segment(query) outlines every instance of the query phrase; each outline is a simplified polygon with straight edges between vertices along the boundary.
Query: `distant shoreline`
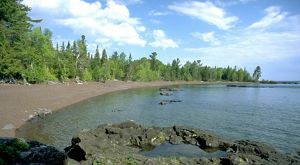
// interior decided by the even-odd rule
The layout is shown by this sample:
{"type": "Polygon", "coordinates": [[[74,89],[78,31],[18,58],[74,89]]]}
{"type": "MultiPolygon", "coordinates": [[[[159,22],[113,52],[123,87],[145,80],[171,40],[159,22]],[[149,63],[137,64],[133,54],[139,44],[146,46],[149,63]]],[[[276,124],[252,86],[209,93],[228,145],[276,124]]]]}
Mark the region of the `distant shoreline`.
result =
{"type": "Polygon", "coordinates": [[[243,83],[244,82],[222,82],[184,81],[165,81],[143,82],[108,81],[105,83],[93,82],[89,82],[85,84],[77,84],[72,82],[65,84],[60,83],[51,85],[42,84],[28,85],[19,85],[1,84],[0,87],[0,136],[11,137],[15,137],[15,130],[25,123],[29,118],[29,116],[34,114],[34,111],[40,108],[50,110],[53,112],[57,111],[65,107],[84,100],[101,95],[117,91],[120,91],[130,89],[152,87],[157,87],[174,85],[195,84],[230,84],[243,83]]]}

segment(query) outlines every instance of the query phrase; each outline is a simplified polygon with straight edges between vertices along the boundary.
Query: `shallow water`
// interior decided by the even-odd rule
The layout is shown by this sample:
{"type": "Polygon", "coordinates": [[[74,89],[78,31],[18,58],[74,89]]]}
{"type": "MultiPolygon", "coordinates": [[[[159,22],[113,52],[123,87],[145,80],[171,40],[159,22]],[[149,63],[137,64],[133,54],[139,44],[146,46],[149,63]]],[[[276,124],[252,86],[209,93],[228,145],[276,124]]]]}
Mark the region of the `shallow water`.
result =
{"type": "Polygon", "coordinates": [[[164,143],[154,148],[153,150],[149,151],[142,151],[141,154],[150,157],[155,157],[159,156],[168,157],[177,157],[181,156],[186,157],[211,157],[209,158],[218,157],[225,157],[227,152],[218,150],[213,152],[207,152],[201,149],[197,146],[189,144],[176,144],[176,145],[168,143],[164,143]]]}
{"type": "Polygon", "coordinates": [[[133,120],[145,126],[163,126],[184,125],[211,131],[226,138],[237,139],[249,139],[267,143],[284,152],[289,153],[300,149],[300,85],[261,85],[265,88],[249,88],[227,87],[224,85],[183,85],[178,86],[181,90],[173,92],[173,96],[160,96],[157,88],[140,89],[117,92],[93,98],[67,107],[43,120],[31,124],[27,124],[20,128],[16,135],[55,145],[60,148],[62,148],[68,145],[73,135],[80,130],[88,128],[95,128],[97,125],[107,123],[118,123],[128,120],[133,120]],[[159,101],[168,99],[181,100],[184,102],[173,103],[165,105],[158,105],[159,101]]]}

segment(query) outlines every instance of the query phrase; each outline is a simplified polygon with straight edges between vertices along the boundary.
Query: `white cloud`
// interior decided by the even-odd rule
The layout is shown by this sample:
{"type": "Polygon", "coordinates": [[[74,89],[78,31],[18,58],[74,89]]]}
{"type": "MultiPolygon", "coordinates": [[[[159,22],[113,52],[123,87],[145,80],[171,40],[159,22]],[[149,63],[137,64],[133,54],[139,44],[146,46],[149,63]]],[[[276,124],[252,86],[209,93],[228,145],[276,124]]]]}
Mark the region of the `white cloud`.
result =
{"type": "Polygon", "coordinates": [[[205,42],[211,43],[213,45],[220,45],[220,41],[215,37],[215,33],[213,32],[202,33],[198,32],[193,32],[195,33],[191,33],[192,36],[205,42]]]}
{"type": "Polygon", "coordinates": [[[152,11],[149,11],[148,15],[151,16],[163,16],[171,14],[168,12],[161,12],[154,10],[150,10],[152,11]]]}
{"type": "Polygon", "coordinates": [[[153,31],[153,35],[154,41],[148,44],[152,46],[152,47],[163,48],[161,49],[172,48],[177,48],[178,46],[178,44],[174,41],[171,39],[167,38],[167,37],[164,32],[163,30],[158,29],[153,31]]]}
{"type": "Polygon", "coordinates": [[[300,48],[299,47],[300,43],[299,32],[296,34],[289,32],[247,32],[239,34],[232,35],[228,35],[225,39],[227,43],[222,45],[198,48],[187,48],[186,50],[199,54],[205,57],[205,61],[209,63],[214,65],[219,64],[227,64],[234,65],[239,64],[239,65],[243,64],[245,65],[253,63],[268,62],[276,61],[278,60],[296,56],[299,56],[300,52],[300,48]]]}
{"type": "Polygon", "coordinates": [[[141,0],[116,0],[116,2],[126,5],[132,5],[141,4],[144,2],[141,0]]]}
{"type": "Polygon", "coordinates": [[[212,3],[208,1],[207,2],[189,1],[188,2],[180,3],[174,3],[173,5],[169,5],[168,8],[171,10],[199,19],[208,23],[216,26],[220,29],[227,30],[233,27],[235,22],[238,21],[238,17],[232,16],[227,16],[227,14],[225,10],[216,6],[212,3]]]}
{"type": "Polygon", "coordinates": [[[300,57],[300,37],[300,30],[299,26],[300,20],[300,15],[296,15],[287,17],[279,22],[275,24],[269,24],[267,29],[263,30],[254,28],[252,29],[247,28],[238,30],[234,32],[226,33],[221,36],[217,36],[221,44],[219,45],[213,45],[205,47],[201,47],[187,48],[184,50],[200,55],[203,60],[210,65],[218,65],[222,66],[227,65],[254,66],[258,64],[272,63],[283,60],[300,57]]]}
{"type": "Polygon", "coordinates": [[[49,10],[52,9],[57,9],[60,5],[61,7],[61,3],[64,1],[55,0],[51,1],[53,0],[45,0],[45,3],[38,3],[41,1],[37,0],[24,0],[23,3],[24,4],[31,7],[32,8],[37,8],[49,10]]]}
{"type": "Polygon", "coordinates": [[[95,39],[106,38],[112,42],[116,42],[119,44],[126,44],[144,46],[147,42],[141,38],[140,33],[144,32],[146,29],[140,22],[138,18],[132,18],[128,9],[125,5],[119,4],[112,0],[107,1],[106,7],[103,7],[101,3],[97,1],[91,3],[81,0],[43,0],[43,3],[39,0],[25,0],[24,3],[30,6],[33,10],[37,10],[45,14],[49,14],[56,18],[56,23],[63,25],[70,28],[79,34],[85,34],[93,37],[97,36],[97,38],[95,39]]]}
{"type": "Polygon", "coordinates": [[[243,5],[248,4],[248,3],[256,1],[257,0],[212,0],[214,3],[215,4],[218,6],[224,7],[228,7],[242,4],[243,5]]]}
{"type": "Polygon", "coordinates": [[[261,29],[266,28],[272,25],[280,22],[285,19],[288,14],[287,12],[283,12],[280,7],[275,6],[271,6],[265,9],[266,16],[262,18],[262,19],[257,22],[254,23],[249,26],[250,29],[261,29]]]}

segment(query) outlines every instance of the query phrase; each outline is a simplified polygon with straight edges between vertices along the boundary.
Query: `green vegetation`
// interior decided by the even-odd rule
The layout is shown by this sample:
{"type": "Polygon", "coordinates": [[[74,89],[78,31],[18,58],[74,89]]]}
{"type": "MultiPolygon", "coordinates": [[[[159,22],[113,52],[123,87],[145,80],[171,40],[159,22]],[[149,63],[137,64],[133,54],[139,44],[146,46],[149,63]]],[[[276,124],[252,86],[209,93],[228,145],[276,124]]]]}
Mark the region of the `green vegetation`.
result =
{"type": "Polygon", "coordinates": [[[0,165],[3,165],[10,164],[16,160],[19,156],[20,151],[25,151],[29,149],[29,145],[27,143],[20,139],[15,139],[10,142],[6,144],[0,144],[0,165]]]}
{"type": "Polygon", "coordinates": [[[257,66],[254,71],[253,76],[254,81],[257,82],[258,82],[258,81],[261,76],[261,70],[260,66],[257,66]]]}
{"type": "Polygon", "coordinates": [[[132,157],[128,157],[126,163],[124,164],[131,165],[137,165],[137,164],[134,158],[132,157]]]}
{"type": "Polygon", "coordinates": [[[11,81],[20,80],[25,80],[31,83],[39,83],[51,80],[58,80],[62,82],[78,77],[84,81],[103,81],[116,79],[121,80],[144,81],[164,80],[168,81],[181,80],[192,81],[190,80],[207,81],[258,81],[261,74],[260,69],[255,71],[252,78],[245,68],[229,67],[224,68],[205,66],[199,60],[191,62],[187,62],[182,66],[179,59],[175,59],[169,64],[164,64],[157,58],[158,54],[154,51],[147,59],[146,57],[136,60],[132,60],[131,53],[128,57],[125,53],[114,52],[110,57],[104,48],[101,54],[98,47],[93,55],[87,51],[87,42],[84,35],[78,40],[72,42],[62,43],[54,48],[52,44],[52,32],[48,29],[43,29],[40,27],[33,28],[32,23],[40,21],[34,20],[27,16],[30,9],[22,4],[20,0],[1,0],[0,7],[0,80],[6,79],[11,81]]]}

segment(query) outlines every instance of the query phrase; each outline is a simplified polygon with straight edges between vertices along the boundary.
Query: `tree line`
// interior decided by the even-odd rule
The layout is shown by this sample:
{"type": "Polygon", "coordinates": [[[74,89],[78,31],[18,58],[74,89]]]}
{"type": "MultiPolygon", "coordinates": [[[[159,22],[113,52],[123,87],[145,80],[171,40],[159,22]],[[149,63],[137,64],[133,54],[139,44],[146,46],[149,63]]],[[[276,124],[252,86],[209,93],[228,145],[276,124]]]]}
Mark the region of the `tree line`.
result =
{"type": "Polygon", "coordinates": [[[54,46],[52,42],[52,32],[47,28],[43,30],[40,26],[33,28],[32,24],[41,20],[32,20],[28,15],[30,8],[20,3],[20,0],[2,0],[0,4],[0,17],[1,21],[0,28],[0,79],[25,79],[29,82],[34,83],[39,83],[51,80],[67,81],[71,79],[79,79],[85,81],[103,81],[116,79],[121,80],[144,81],[167,80],[165,81],[183,80],[190,81],[194,80],[207,81],[247,81],[258,80],[260,76],[260,70],[251,76],[245,68],[229,67],[212,67],[203,65],[200,60],[185,63],[181,65],[180,59],[174,59],[171,63],[165,64],[158,60],[156,52],[152,52],[149,57],[133,60],[131,54],[128,55],[123,52],[115,52],[109,56],[104,48],[100,51],[98,45],[94,54],[88,53],[87,44],[87,40],[83,34],[80,39],[70,42],[63,42],[54,46]]]}

